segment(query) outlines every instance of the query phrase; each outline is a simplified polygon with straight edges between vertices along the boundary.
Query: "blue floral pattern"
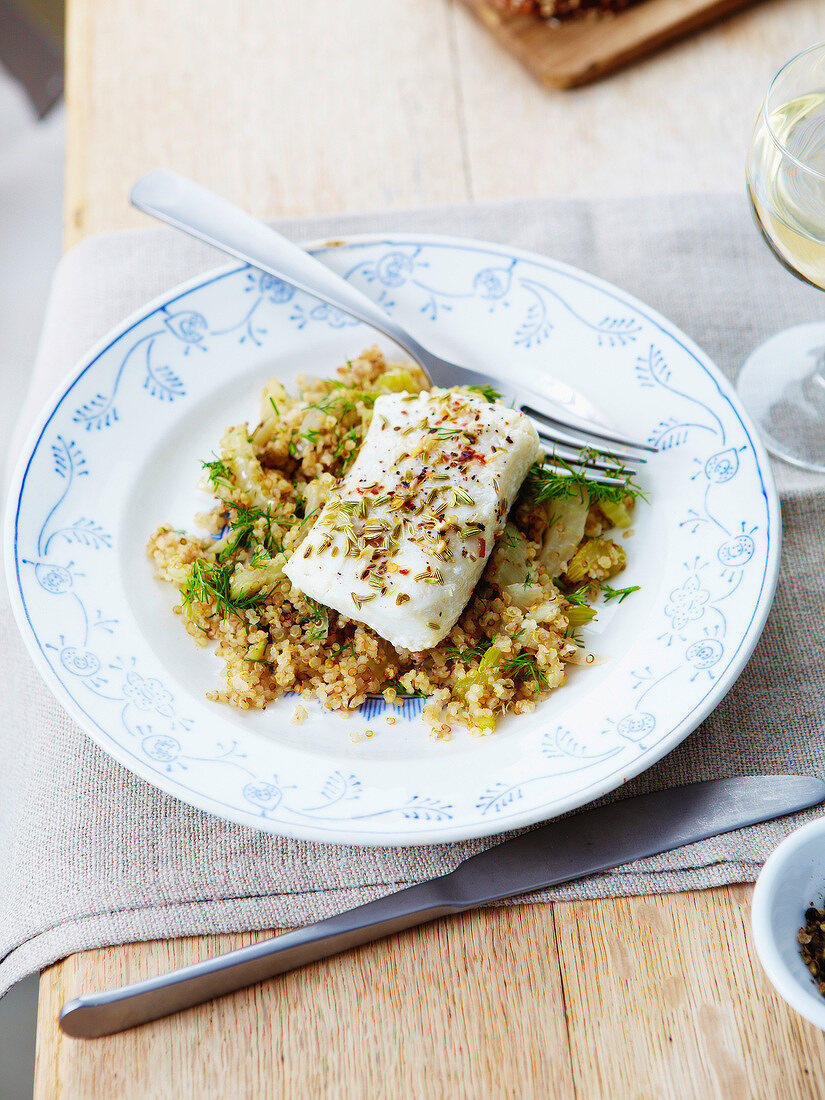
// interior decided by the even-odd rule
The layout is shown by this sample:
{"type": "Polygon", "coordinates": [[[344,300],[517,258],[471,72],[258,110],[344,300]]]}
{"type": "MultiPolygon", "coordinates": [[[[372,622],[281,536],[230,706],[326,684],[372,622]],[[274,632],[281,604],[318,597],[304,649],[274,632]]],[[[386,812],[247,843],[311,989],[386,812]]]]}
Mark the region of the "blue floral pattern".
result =
{"type": "MultiPolygon", "coordinates": [[[[650,764],[690,731],[745,661],[767,613],[776,572],[779,532],[776,502],[765,460],[716,372],[682,335],[614,288],[571,268],[500,246],[400,237],[359,239],[316,250],[331,266],[427,340],[430,332],[459,338],[513,370],[539,370],[572,347],[597,364],[608,390],[633,403],[639,427],[662,452],[652,503],[655,522],[645,536],[680,548],[669,552],[660,590],[640,579],[647,600],[638,637],[606,672],[582,672],[598,685],[598,702],[569,702],[562,692],[495,737],[457,747],[446,764],[440,754],[454,749],[427,744],[420,717],[424,701],[413,697],[391,710],[380,697],[368,699],[355,721],[359,735],[328,752],[307,752],[297,734],[286,736],[291,700],[272,708],[274,736],[265,737],[193,694],[135,627],[120,562],[127,548],[118,515],[116,470],[121,450],[140,440],[155,448],[182,423],[181,417],[224,383],[227,362],[260,373],[283,343],[312,349],[316,336],[354,354],[374,338],[364,326],[268,274],[237,265],[181,289],[111,338],[104,349],[81,368],[47,416],[16,491],[10,530],[15,611],[52,689],[88,732],[127,766],[176,796],[247,825],[316,839],[387,843],[461,839],[544,818],[582,804],[650,764]],[[371,741],[363,736],[364,726],[394,716],[397,724],[371,741]],[[371,749],[398,737],[389,762],[371,749]]],[[[309,722],[322,721],[320,708],[311,709],[309,722]]]]}

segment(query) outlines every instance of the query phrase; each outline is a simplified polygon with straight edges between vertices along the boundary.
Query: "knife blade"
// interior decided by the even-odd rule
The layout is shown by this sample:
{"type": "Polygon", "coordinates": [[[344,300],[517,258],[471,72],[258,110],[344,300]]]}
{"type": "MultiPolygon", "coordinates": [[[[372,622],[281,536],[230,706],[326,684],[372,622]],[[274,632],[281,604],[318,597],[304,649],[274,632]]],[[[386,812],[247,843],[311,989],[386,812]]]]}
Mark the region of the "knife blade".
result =
{"type": "Polygon", "coordinates": [[[309,963],[432,920],[474,908],[485,903],[527,893],[819,804],[825,800],[825,782],[810,776],[782,775],[732,778],[699,782],[625,799],[556,820],[465,859],[452,872],[265,941],[152,978],[108,991],[84,995],[65,1004],[60,1014],[60,1029],[74,1038],[91,1038],[114,1033],[186,1009],[309,963]]]}

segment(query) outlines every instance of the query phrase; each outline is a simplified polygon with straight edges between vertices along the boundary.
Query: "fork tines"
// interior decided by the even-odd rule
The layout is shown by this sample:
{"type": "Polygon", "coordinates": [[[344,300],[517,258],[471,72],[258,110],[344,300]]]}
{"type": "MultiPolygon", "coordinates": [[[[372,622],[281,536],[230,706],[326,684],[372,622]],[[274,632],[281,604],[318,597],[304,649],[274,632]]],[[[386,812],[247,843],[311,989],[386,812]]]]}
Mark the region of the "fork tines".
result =
{"type": "Polygon", "coordinates": [[[532,421],[542,441],[574,447],[579,451],[587,451],[621,463],[627,460],[635,462],[646,462],[645,458],[637,453],[631,453],[623,448],[631,448],[635,451],[656,452],[657,448],[653,445],[632,440],[622,435],[610,433],[596,426],[566,424],[527,404],[522,404],[521,409],[532,421]],[[615,444],[608,448],[602,444],[615,444]]]}
{"type": "MultiPolygon", "coordinates": [[[[621,460],[611,452],[595,452],[590,448],[583,450],[564,445],[539,432],[540,440],[549,459],[576,467],[580,466],[618,476],[635,475],[638,471],[626,461],[621,460]]],[[[645,463],[647,459],[640,456],[633,456],[630,460],[634,463],[645,463]]]]}
{"type": "Polygon", "coordinates": [[[546,452],[547,461],[546,465],[557,468],[562,473],[574,475],[578,478],[590,482],[610,486],[627,486],[629,480],[636,472],[626,467],[613,467],[617,472],[620,468],[623,473],[619,476],[615,476],[596,466],[581,463],[581,461],[570,462],[560,458],[559,454],[552,452],[546,452]]]}
{"type": "Polygon", "coordinates": [[[579,443],[578,438],[570,433],[552,431],[534,421],[549,465],[557,467],[589,482],[612,486],[625,486],[637,473],[636,465],[648,461],[642,455],[631,455],[630,452],[601,449],[585,442],[580,446],[572,446],[559,441],[561,437],[567,440],[575,439],[579,443]]]}

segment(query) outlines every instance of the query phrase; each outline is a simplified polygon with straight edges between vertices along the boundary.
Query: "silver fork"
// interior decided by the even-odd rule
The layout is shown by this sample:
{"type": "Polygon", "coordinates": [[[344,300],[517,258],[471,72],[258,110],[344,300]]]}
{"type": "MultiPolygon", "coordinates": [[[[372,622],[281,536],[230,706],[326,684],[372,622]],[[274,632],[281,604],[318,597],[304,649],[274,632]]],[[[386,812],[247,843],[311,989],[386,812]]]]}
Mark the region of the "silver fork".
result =
{"type": "Polygon", "coordinates": [[[541,394],[440,358],[429,350],[365,295],[314,257],[247,212],[191,180],[166,170],[156,170],[138,179],[129,196],[135,207],[267,272],[379,330],[403,348],[421,365],[435,386],[492,386],[508,404],[513,404],[532,420],[550,461],[572,466],[587,480],[610,485],[621,485],[636,472],[635,465],[647,461],[640,452],[656,451],[655,447],[605,430],[603,426],[570,417],[561,406],[541,394]]]}

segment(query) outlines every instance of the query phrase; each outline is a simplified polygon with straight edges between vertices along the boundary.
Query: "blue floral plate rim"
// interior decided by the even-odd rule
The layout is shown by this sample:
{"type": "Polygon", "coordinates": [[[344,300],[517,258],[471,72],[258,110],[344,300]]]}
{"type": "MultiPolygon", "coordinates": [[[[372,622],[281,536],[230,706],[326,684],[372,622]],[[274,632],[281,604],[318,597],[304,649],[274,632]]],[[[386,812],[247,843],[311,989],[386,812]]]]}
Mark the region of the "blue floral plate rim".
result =
{"type": "MultiPolygon", "coordinates": [[[[381,293],[402,287],[415,262],[413,257],[428,249],[480,253],[503,262],[478,269],[475,297],[496,304],[508,295],[507,278],[519,264],[533,265],[614,300],[675,342],[708,376],[741,425],[762,484],[767,536],[759,595],[724,674],[662,738],[612,773],[577,787],[576,792],[545,802],[511,809],[524,795],[496,800],[496,785],[489,786],[489,805],[497,805],[496,812],[480,811],[475,821],[457,821],[441,813],[446,801],[416,795],[394,810],[365,814],[377,826],[382,816],[402,815],[403,826],[364,831],[357,827],[359,815],[315,820],[275,813],[283,803],[284,789],[265,781],[250,785],[249,810],[221,802],[170,777],[170,772],[151,765],[163,764],[162,735],[153,743],[160,756],[142,758],[117,741],[83,710],[44,652],[22,596],[17,524],[29,468],[47,429],[72,390],[102,356],[149,317],[217,281],[245,274],[254,279],[259,273],[234,263],[195,277],[141,307],[100,341],[56,390],[27,443],[9,500],[6,547],[14,608],[30,650],[53,692],[94,739],[132,771],[177,797],[239,823],[299,837],[362,844],[420,844],[488,835],[575,809],[649,767],[688,735],[720,701],[748,660],[769,612],[778,573],[781,530],[778,500],[766,454],[725,379],[689,337],[655,311],[614,286],[567,264],[501,244],[416,233],[377,233],[307,245],[326,258],[384,247],[388,250],[380,261],[374,261],[372,278],[381,293]]],[[[362,797],[364,782],[340,767],[329,772],[326,787],[333,786],[325,808],[362,797]]],[[[740,466],[730,474],[732,460],[726,450],[708,456],[705,473],[712,486],[723,486],[738,475],[740,466]]],[[[724,543],[731,571],[739,567],[748,534],[724,543]]],[[[603,331],[611,346],[627,347],[622,326],[611,321],[603,331]]],[[[682,594],[682,616],[702,611],[695,587],[682,594]]],[[[545,732],[546,758],[559,753],[560,729],[545,732]]],[[[184,333],[182,323],[177,339],[198,346],[197,329],[184,333]]],[[[478,752],[485,752],[492,739],[478,741],[478,752]]],[[[714,653],[708,642],[703,660],[712,660],[714,653]]]]}

